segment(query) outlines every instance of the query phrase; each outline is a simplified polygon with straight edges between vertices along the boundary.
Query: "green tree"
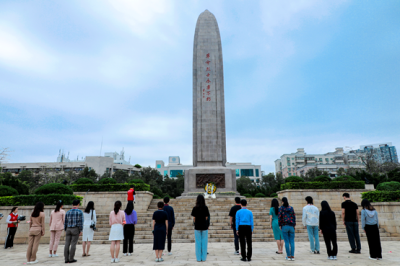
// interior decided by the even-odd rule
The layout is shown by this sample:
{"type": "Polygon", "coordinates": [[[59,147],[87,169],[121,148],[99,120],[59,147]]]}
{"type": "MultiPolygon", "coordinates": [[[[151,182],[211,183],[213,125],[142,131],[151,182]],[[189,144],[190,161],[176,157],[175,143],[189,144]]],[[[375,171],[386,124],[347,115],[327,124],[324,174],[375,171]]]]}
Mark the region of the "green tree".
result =
{"type": "Polygon", "coordinates": [[[139,164],[135,164],[134,166],[135,168],[139,168],[139,169],[143,167],[139,164]]]}
{"type": "Polygon", "coordinates": [[[129,176],[129,174],[125,171],[121,170],[117,170],[113,175],[113,177],[117,182],[118,183],[123,183],[128,182],[129,176]]]}
{"type": "Polygon", "coordinates": [[[92,180],[93,181],[97,180],[98,179],[98,175],[96,173],[94,169],[90,169],[90,171],[88,167],[86,167],[82,170],[84,171],[79,172],[78,176],[80,177],[78,178],[87,178],[92,180]]]}
{"type": "Polygon", "coordinates": [[[337,176],[345,176],[346,174],[346,172],[344,168],[342,167],[340,167],[337,171],[337,176]]]}
{"type": "Polygon", "coordinates": [[[237,186],[237,191],[242,195],[247,194],[245,193],[251,194],[251,193],[256,187],[250,178],[245,176],[242,176],[236,180],[237,186]]]}

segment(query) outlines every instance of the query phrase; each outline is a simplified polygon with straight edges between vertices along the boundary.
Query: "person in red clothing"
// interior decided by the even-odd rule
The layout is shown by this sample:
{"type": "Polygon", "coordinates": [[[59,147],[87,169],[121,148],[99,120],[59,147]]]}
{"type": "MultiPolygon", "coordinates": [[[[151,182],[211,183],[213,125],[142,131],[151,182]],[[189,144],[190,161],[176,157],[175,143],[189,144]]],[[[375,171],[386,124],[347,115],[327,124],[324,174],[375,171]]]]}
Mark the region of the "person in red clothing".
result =
{"type": "Polygon", "coordinates": [[[135,191],[133,186],[131,189],[130,187],[130,191],[129,189],[127,193],[128,195],[128,199],[127,197],[128,202],[131,201],[133,201],[135,204],[135,191]]]}
{"type": "Polygon", "coordinates": [[[19,221],[17,211],[18,213],[18,207],[13,207],[10,213],[7,218],[7,222],[8,226],[7,231],[7,236],[5,241],[5,245],[4,247],[5,249],[14,247],[13,246],[13,242],[15,234],[17,230],[19,221]]]}

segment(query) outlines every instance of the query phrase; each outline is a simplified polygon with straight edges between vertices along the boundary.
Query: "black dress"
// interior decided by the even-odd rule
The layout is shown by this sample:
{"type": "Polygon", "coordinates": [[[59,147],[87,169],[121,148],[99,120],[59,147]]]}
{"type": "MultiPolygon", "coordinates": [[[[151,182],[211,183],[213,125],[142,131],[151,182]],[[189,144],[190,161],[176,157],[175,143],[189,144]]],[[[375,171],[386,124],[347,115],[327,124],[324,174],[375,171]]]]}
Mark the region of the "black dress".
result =
{"type": "Polygon", "coordinates": [[[168,216],[166,212],[162,210],[158,210],[154,212],[153,217],[152,219],[155,220],[154,233],[153,250],[163,250],[165,249],[166,231],[166,227],[165,220],[166,222],[168,220],[168,216]]]}
{"type": "Polygon", "coordinates": [[[336,232],[337,226],[335,214],[333,211],[322,210],[320,213],[319,225],[320,229],[321,230],[324,237],[324,239],[327,251],[329,257],[333,256],[337,256],[338,251],[337,240],[337,236],[336,232]]]}

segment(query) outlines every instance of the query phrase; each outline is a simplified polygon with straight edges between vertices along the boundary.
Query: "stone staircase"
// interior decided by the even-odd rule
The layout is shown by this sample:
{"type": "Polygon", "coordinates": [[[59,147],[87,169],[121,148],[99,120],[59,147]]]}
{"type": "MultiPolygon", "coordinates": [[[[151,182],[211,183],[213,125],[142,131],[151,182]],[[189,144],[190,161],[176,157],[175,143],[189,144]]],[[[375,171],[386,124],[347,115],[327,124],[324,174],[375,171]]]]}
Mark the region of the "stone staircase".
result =
{"type": "MultiPolygon", "coordinates": [[[[206,202],[210,212],[210,218],[211,224],[209,230],[209,242],[233,242],[233,233],[229,223],[229,210],[234,204],[233,198],[219,198],[215,199],[207,199],[206,202]]],[[[194,233],[193,220],[190,215],[195,202],[195,198],[182,198],[180,199],[171,199],[170,206],[174,207],[176,224],[173,231],[172,238],[174,243],[190,243],[194,242],[194,233]]],[[[272,198],[249,198],[248,201],[248,208],[253,212],[255,227],[253,237],[253,242],[265,242],[274,241],[273,231],[269,226],[269,211],[272,198]]],[[[152,218],[153,212],[157,210],[157,203],[161,200],[157,199],[153,199],[147,212],[142,213],[138,213],[138,223],[135,228],[135,235],[134,239],[136,244],[149,243],[153,243],[152,226],[152,218]]],[[[95,231],[93,244],[104,244],[109,243],[108,238],[110,229],[109,222],[109,210],[107,214],[100,210],[96,210],[100,213],[97,216],[97,225],[98,231],[95,231]]],[[[308,235],[301,222],[302,214],[302,210],[295,210],[297,223],[296,230],[295,241],[308,241],[308,235]]],[[[345,228],[341,221],[341,211],[336,212],[337,222],[337,233],[338,241],[347,241],[347,236],[345,228]]],[[[400,240],[400,237],[392,237],[384,229],[380,229],[381,241],[400,240]]],[[[362,241],[366,241],[366,237],[360,226],[360,235],[362,241]]],[[[64,237],[60,240],[63,244],[64,237]]]]}

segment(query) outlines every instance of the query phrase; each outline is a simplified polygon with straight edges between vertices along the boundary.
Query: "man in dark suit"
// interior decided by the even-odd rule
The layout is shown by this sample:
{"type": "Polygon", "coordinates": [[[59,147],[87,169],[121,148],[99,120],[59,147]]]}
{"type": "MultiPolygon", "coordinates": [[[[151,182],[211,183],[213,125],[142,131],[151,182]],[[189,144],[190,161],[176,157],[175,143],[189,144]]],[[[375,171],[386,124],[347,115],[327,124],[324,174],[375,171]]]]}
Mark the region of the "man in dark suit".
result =
{"type": "Polygon", "coordinates": [[[172,255],[171,248],[172,250],[172,241],[171,236],[172,238],[172,231],[175,224],[175,222],[174,209],[170,206],[169,205],[169,201],[170,201],[169,197],[166,197],[162,200],[164,201],[164,205],[163,209],[166,213],[167,211],[168,219],[168,232],[167,236],[168,248],[168,255],[172,255]]]}

